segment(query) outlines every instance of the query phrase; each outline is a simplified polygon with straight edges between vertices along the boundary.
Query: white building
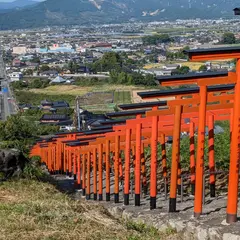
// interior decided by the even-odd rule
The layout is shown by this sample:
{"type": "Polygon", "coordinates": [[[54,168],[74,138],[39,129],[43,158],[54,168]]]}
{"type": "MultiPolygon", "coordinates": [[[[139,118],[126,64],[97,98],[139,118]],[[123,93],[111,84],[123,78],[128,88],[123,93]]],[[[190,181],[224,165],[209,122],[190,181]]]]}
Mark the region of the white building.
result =
{"type": "Polygon", "coordinates": [[[163,55],[158,55],[158,62],[162,62],[167,60],[167,57],[163,55]]]}
{"type": "Polygon", "coordinates": [[[18,47],[13,47],[13,54],[20,55],[25,55],[27,52],[27,47],[25,46],[16,46],[18,47]]]}
{"type": "Polygon", "coordinates": [[[22,79],[23,78],[23,74],[20,72],[12,72],[14,73],[10,73],[9,76],[11,81],[13,82],[14,81],[18,81],[22,79]]]}
{"type": "Polygon", "coordinates": [[[167,64],[163,66],[163,69],[172,71],[178,69],[176,68],[180,67],[182,66],[180,64],[167,64]]]}

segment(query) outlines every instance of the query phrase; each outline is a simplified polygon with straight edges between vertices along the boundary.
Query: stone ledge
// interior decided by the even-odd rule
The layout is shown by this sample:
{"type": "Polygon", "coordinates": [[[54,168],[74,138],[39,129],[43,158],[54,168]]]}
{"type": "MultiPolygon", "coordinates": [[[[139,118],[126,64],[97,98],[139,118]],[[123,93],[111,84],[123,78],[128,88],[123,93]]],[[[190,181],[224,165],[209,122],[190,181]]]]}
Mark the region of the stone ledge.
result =
{"type": "MultiPolygon", "coordinates": [[[[184,240],[240,240],[240,235],[235,234],[231,233],[223,233],[223,226],[219,224],[219,227],[210,225],[208,226],[200,220],[195,220],[192,215],[190,218],[189,215],[185,218],[182,217],[183,214],[176,213],[176,214],[161,213],[157,214],[152,211],[152,215],[151,213],[146,214],[136,210],[132,211],[128,209],[124,206],[117,206],[113,204],[109,204],[111,205],[106,206],[110,214],[116,218],[120,219],[131,220],[139,223],[143,223],[149,226],[153,226],[160,231],[164,232],[170,227],[174,229],[182,236],[184,240]]],[[[231,231],[231,226],[228,230],[231,231]]]]}

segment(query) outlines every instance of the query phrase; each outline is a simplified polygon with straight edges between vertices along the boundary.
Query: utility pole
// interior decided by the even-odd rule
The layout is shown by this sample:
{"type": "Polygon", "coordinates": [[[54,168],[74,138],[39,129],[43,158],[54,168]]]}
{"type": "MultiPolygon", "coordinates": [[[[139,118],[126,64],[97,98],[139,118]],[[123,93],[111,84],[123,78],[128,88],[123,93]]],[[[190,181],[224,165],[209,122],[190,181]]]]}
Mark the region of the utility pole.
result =
{"type": "Polygon", "coordinates": [[[77,96],[76,101],[77,104],[76,105],[77,110],[76,108],[77,118],[77,119],[78,125],[77,123],[78,129],[79,132],[81,129],[80,114],[79,103],[79,99],[77,96]]]}

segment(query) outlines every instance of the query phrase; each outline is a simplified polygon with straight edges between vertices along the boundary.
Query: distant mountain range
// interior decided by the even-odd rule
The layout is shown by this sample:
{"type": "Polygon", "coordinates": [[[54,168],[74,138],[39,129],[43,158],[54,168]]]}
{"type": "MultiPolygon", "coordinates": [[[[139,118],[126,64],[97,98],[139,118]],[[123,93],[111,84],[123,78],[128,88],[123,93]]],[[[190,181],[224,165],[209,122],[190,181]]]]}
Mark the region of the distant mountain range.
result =
{"type": "Polygon", "coordinates": [[[23,5],[14,7],[16,9],[0,14],[0,29],[10,29],[36,27],[51,25],[68,25],[83,24],[106,23],[114,23],[128,21],[132,19],[141,20],[166,20],[196,18],[215,18],[233,16],[232,9],[236,7],[240,7],[240,2],[236,0],[47,0],[37,4],[29,0],[17,0],[15,3],[20,1],[23,5]]]}
{"type": "Polygon", "coordinates": [[[40,2],[39,1],[27,0],[14,0],[16,1],[8,2],[1,2],[0,0],[0,9],[3,10],[5,9],[6,10],[18,8],[22,8],[27,6],[36,5],[40,2]]]}

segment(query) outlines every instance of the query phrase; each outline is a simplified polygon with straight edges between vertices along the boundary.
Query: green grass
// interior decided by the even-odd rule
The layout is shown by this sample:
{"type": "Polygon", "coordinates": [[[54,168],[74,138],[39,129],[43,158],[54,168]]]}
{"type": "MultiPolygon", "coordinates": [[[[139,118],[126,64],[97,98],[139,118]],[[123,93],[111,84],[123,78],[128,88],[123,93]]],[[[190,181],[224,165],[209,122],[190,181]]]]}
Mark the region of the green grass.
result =
{"type": "Polygon", "coordinates": [[[74,106],[76,97],[77,96],[69,95],[66,93],[53,94],[53,95],[41,93],[36,93],[28,91],[15,91],[15,95],[18,103],[30,103],[35,106],[36,106],[40,105],[41,101],[45,99],[52,101],[64,100],[68,102],[71,106],[74,106]]]}
{"type": "Polygon", "coordinates": [[[163,233],[152,227],[148,227],[142,223],[126,222],[122,222],[113,218],[101,205],[91,202],[71,200],[66,194],[60,193],[52,184],[29,180],[20,180],[18,181],[6,182],[0,185],[0,240],[11,240],[19,239],[30,240],[55,240],[66,239],[70,240],[81,239],[115,239],[144,240],[165,239],[174,232],[163,233]]]}
{"type": "MultiPolygon", "coordinates": [[[[68,92],[61,92],[52,94],[46,93],[42,93],[27,91],[22,90],[20,91],[15,91],[15,95],[18,103],[30,103],[35,106],[36,106],[40,105],[41,101],[45,99],[52,101],[64,100],[68,102],[71,106],[75,106],[75,102],[76,96],[72,95],[73,94],[68,94],[68,92]]],[[[131,103],[131,92],[129,91],[114,91],[114,104],[127,103],[131,103]]],[[[101,104],[103,109],[109,109],[111,104],[103,104],[103,99],[95,99],[96,103],[90,105],[97,105],[101,104]]],[[[107,94],[109,92],[106,92],[106,96],[107,94]]],[[[95,110],[99,110],[98,108],[95,110]]]]}
{"type": "Polygon", "coordinates": [[[118,104],[122,103],[120,104],[123,104],[131,103],[131,92],[127,91],[115,91],[114,94],[114,103],[118,104]]]}

